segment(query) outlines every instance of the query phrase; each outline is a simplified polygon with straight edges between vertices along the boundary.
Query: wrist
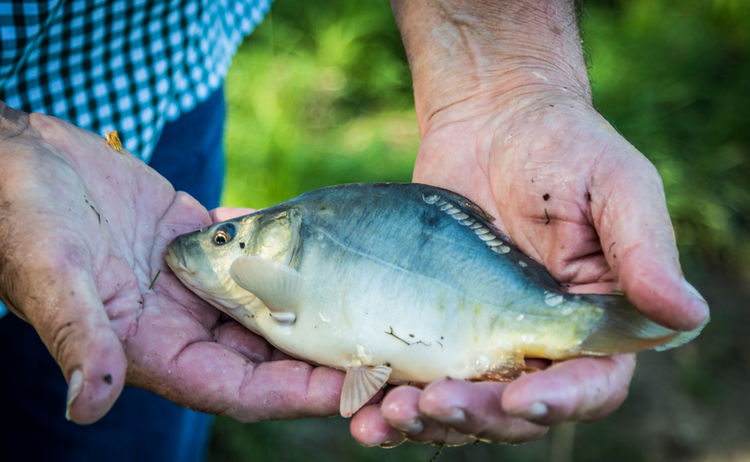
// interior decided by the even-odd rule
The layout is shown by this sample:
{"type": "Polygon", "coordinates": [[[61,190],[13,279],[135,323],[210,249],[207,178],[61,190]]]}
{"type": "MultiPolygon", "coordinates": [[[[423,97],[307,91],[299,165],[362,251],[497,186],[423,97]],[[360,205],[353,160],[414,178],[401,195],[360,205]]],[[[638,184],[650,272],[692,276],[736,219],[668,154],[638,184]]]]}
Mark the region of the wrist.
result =
{"type": "Polygon", "coordinates": [[[438,114],[450,108],[453,116],[468,111],[473,116],[486,110],[497,111],[499,106],[513,107],[529,99],[530,95],[541,95],[552,98],[556,95],[563,100],[576,100],[590,106],[590,88],[578,32],[572,0],[554,0],[536,1],[528,0],[463,2],[459,0],[392,0],[393,9],[402,34],[413,76],[417,117],[422,135],[430,128],[438,114]]]}

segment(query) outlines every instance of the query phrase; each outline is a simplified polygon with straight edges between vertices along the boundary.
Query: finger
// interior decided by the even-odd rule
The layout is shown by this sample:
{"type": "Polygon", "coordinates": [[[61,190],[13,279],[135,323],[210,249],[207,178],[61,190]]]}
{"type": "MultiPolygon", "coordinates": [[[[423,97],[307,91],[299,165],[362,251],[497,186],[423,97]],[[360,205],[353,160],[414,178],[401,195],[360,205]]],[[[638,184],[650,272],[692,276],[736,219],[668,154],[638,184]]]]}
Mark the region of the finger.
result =
{"type": "Polygon", "coordinates": [[[524,375],[508,385],[502,397],[502,407],[508,414],[544,425],[552,425],[567,421],[588,421],[602,418],[614,411],[623,402],[627,395],[629,383],[635,367],[635,356],[631,354],[598,358],[586,357],[562,362],[555,364],[544,371],[524,375]]]}
{"type": "Polygon", "coordinates": [[[245,327],[233,320],[229,320],[214,329],[214,337],[216,342],[226,346],[238,352],[246,357],[254,363],[259,363],[271,360],[273,352],[276,351],[268,342],[261,337],[252,333],[245,327]]]}
{"type": "Polygon", "coordinates": [[[503,409],[501,403],[504,392],[508,385],[504,383],[492,382],[470,382],[459,380],[445,379],[430,384],[420,396],[419,407],[421,413],[444,425],[454,429],[461,434],[470,435],[483,440],[499,443],[521,443],[536,439],[546,434],[546,428],[507,414],[503,409]]]}
{"type": "MultiPolygon", "coordinates": [[[[128,356],[137,359],[131,363],[128,378],[130,384],[150,390],[171,400],[204,412],[228,416],[241,421],[253,421],[311,416],[329,416],[337,413],[344,373],[322,367],[313,367],[303,362],[290,360],[271,361],[258,364],[236,350],[215,342],[211,333],[206,332],[202,339],[189,340],[185,343],[163,334],[169,332],[195,332],[200,322],[194,318],[165,310],[158,316],[145,315],[141,318],[139,330],[128,342],[128,356]]],[[[234,331],[232,341],[244,343],[241,351],[253,346],[248,342],[240,340],[234,331]]],[[[264,345],[258,354],[267,355],[264,345]]]]}
{"type": "Polygon", "coordinates": [[[381,411],[384,418],[390,425],[403,432],[414,436],[422,432],[424,428],[424,423],[420,415],[419,408],[419,398],[421,394],[421,390],[415,387],[404,385],[390,390],[383,400],[381,407],[381,411]]]}
{"type": "Polygon", "coordinates": [[[350,423],[350,432],[356,441],[361,445],[368,446],[394,447],[403,442],[405,438],[402,433],[388,423],[384,418],[378,405],[367,405],[355,414],[350,423]]]}
{"type": "Polygon", "coordinates": [[[604,179],[598,187],[600,194],[592,194],[592,210],[607,261],[617,274],[621,285],[630,300],[648,316],[657,322],[671,328],[682,330],[694,329],[704,323],[708,315],[708,306],[698,292],[682,277],[674,235],[667,210],[661,181],[654,167],[639,153],[633,149],[616,170],[609,167],[607,171],[594,171],[594,177],[604,179]]]}
{"type": "Polygon", "coordinates": [[[108,411],[121,391],[125,379],[126,361],[121,344],[110,323],[92,275],[94,266],[90,248],[101,244],[104,231],[77,177],[67,164],[50,152],[41,150],[38,154],[44,162],[24,161],[33,156],[26,155],[8,165],[15,175],[3,180],[3,193],[6,200],[1,207],[4,220],[0,220],[0,235],[14,236],[19,230],[34,230],[34,243],[11,238],[4,244],[1,255],[0,280],[4,296],[22,317],[32,324],[61,368],[69,384],[67,416],[77,423],[90,423],[99,419],[108,411]],[[38,187],[46,181],[50,188],[38,187]]]}
{"type": "Polygon", "coordinates": [[[342,372],[322,367],[315,367],[303,362],[292,360],[265,362],[253,370],[252,376],[246,379],[239,392],[239,401],[250,408],[246,410],[239,410],[236,418],[243,420],[261,420],[329,416],[337,415],[339,409],[340,393],[344,376],[342,372]]]}
{"type": "Polygon", "coordinates": [[[449,426],[437,421],[422,413],[419,404],[423,391],[413,386],[400,386],[390,391],[383,401],[381,409],[384,419],[392,426],[402,431],[409,440],[424,443],[444,444],[453,446],[471,443],[476,440],[473,436],[460,433],[449,426]]]}
{"type": "Polygon", "coordinates": [[[255,212],[257,210],[250,208],[239,208],[223,207],[219,207],[214,209],[209,212],[213,221],[215,222],[219,222],[228,220],[255,212]]]}
{"type": "Polygon", "coordinates": [[[121,392],[125,379],[127,363],[120,341],[111,326],[90,275],[81,269],[60,270],[59,265],[50,277],[39,271],[38,283],[23,291],[34,296],[11,296],[12,302],[35,328],[43,341],[61,368],[69,386],[66,405],[66,418],[80,424],[92,423],[106,414],[121,392]]]}

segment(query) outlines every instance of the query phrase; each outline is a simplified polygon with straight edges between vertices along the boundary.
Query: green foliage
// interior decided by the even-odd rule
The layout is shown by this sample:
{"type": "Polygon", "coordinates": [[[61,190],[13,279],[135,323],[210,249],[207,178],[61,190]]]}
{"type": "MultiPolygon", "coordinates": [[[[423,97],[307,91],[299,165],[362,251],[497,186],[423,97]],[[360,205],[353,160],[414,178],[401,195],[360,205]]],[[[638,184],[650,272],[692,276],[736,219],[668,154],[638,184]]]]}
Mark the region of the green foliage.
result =
{"type": "Polygon", "coordinates": [[[229,113],[227,136],[228,178],[224,198],[225,205],[262,207],[285,200],[307,190],[331,184],[362,181],[408,181],[418,145],[418,136],[411,97],[411,83],[397,29],[386,2],[333,2],[322,8],[281,1],[276,3],[270,16],[246,42],[234,60],[227,82],[229,113]]]}
{"type": "Polygon", "coordinates": [[[298,461],[313,462],[343,461],[374,462],[409,460],[420,460],[427,461],[435,450],[431,447],[416,445],[405,446],[394,452],[378,448],[365,448],[357,444],[349,437],[342,437],[348,435],[348,422],[340,417],[326,420],[273,421],[241,426],[230,420],[222,419],[216,422],[209,460],[217,461],[244,460],[283,462],[294,462],[298,461]]]}
{"type": "MultiPolygon", "coordinates": [[[[270,421],[251,424],[239,424],[228,419],[218,419],[215,424],[208,462],[245,461],[303,462],[324,462],[335,461],[358,462],[428,462],[437,451],[438,447],[411,443],[407,443],[391,449],[361,447],[349,435],[349,421],[339,417],[325,420],[270,421]]],[[[458,461],[482,461],[501,460],[505,462],[518,462],[542,460],[548,451],[548,443],[544,441],[521,447],[479,444],[460,448],[444,448],[437,460],[441,462],[458,461]]]]}

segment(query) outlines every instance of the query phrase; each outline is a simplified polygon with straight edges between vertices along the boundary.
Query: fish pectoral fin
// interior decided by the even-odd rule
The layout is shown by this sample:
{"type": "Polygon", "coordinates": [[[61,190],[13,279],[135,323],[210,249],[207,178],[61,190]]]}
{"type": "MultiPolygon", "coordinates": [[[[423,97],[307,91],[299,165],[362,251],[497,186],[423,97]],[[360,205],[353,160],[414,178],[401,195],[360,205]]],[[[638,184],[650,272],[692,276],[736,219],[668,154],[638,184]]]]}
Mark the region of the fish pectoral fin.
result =
{"type": "Polygon", "coordinates": [[[342,389],[340,403],[340,414],[344,417],[350,417],[370,400],[386,383],[390,375],[392,370],[389,366],[383,365],[376,366],[366,366],[350,368],[347,370],[342,389]]]}
{"type": "Polygon", "coordinates": [[[290,324],[295,322],[299,303],[303,299],[304,285],[304,279],[295,269],[275,261],[255,256],[243,256],[236,259],[230,267],[230,274],[233,280],[241,287],[257,296],[270,311],[271,316],[277,321],[284,324],[290,324]]]}

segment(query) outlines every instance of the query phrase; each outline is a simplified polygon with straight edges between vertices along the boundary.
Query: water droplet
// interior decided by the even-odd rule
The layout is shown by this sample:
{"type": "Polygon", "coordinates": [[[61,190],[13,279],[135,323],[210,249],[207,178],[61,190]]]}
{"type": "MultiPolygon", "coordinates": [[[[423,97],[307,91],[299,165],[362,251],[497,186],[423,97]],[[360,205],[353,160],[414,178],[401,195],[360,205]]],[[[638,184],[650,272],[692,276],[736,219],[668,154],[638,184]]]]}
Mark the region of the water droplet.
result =
{"type": "Polygon", "coordinates": [[[553,307],[558,305],[562,303],[563,301],[563,296],[560,294],[553,293],[548,291],[545,295],[545,302],[548,306],[552,306],[553,307]]]}

